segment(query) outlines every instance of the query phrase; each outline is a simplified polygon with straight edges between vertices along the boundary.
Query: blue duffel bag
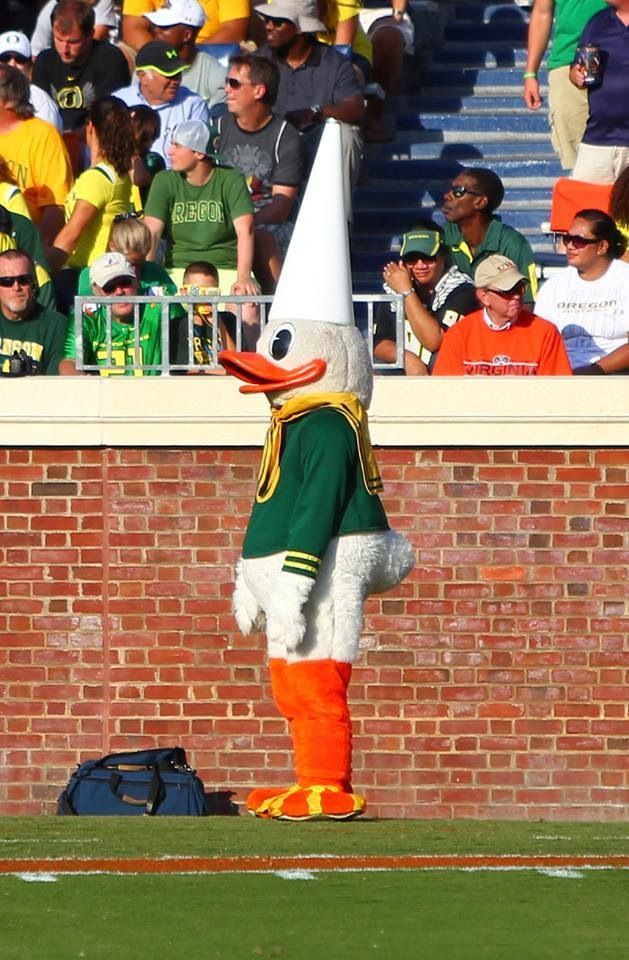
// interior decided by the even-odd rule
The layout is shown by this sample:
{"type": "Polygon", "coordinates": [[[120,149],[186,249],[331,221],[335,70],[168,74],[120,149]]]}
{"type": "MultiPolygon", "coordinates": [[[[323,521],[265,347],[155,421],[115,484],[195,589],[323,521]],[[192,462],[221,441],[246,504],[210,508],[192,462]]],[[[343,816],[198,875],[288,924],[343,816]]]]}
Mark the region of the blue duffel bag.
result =
{"type": "Polygon", "coordinates": [[[61,815],[106,816],[122,815],[199,816],[207,814],[203,783],[187,762],[185,751],[180,747],[175,747],[114,754],[80,764],[58,799],[57,813],[61,815]]]}

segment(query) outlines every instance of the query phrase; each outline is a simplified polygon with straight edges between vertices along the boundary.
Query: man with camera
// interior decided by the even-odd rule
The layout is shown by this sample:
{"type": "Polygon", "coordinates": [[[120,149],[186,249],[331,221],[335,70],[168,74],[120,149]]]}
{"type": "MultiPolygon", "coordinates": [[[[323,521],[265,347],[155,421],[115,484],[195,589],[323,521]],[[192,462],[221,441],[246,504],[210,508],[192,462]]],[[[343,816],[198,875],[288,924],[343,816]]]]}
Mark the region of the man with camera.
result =
{"type": "Polygon", "coordinates": [[[59,374],[59,361],[63,358],[67,321],[64,316],[39,304],[36,299],[37,287],[34,262],[28,254],[18,249],[8,249],[0,253],[0,372],[5,375],[59,374]]]}

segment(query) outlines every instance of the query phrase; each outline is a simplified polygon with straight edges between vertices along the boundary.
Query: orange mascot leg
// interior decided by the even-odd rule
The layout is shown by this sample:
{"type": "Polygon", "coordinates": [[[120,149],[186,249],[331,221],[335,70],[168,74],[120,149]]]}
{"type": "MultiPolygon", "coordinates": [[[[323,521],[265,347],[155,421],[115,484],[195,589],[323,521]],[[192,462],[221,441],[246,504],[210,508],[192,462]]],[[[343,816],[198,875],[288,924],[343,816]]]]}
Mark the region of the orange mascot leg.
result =
{"type": "Polygon", "coordinates": [[[365,812],[365,800],[351,792],[351,723],[347,702],[347,689],[351,675],[352,665],[329,659],[288,663],[282,659],[271,659],[270,668],[274,698],[279,710],[289,723],[293,742],[297,784],[286,790],[271,788],[253,790],[247,801],[249,811],[259,816],[280,819],[317,819],[321,818],[348,819],[365,812]]]}

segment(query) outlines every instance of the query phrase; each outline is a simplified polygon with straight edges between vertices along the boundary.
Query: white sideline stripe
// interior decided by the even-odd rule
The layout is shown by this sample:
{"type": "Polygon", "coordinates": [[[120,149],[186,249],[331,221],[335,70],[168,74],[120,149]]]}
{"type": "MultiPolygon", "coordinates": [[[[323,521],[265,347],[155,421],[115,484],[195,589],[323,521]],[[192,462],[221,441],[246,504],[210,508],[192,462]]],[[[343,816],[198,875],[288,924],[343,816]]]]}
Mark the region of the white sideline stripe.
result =
{"type": "Polygon", "coordinates": [[[557,868],[538,868],[538,873],[551,877],[574,879],[583,879],[585,875],[581,872],[573,869],[557,868]]]}
{"type": "MultiPolygon", "coordinates": [[[[545,868],[537,866],[491,866],[482,865],[478,866],[379,867],[351,867],[335,868],[331,870],[315,868],[309,871],[281,871],[270,869],[248,870],[223,870],[219,872],[208,870],[186,871],[174,871],[170,873],[150,873],[142,871],[69,870],[58,873],[39,873],[8,872],[0,875],[0,882],[3,877],[13,877],[31,882],[43,877],[46,883],[68,877],[101,876],[134,877],[143,876],[147,877],[200,876],[212,876],[218,878],[227,875],[236,875],[240,876],[255,875],[276,876],[281,879],[315,879],[315,874],[346,873],[392,873],[397,872],[414,873],[437,872],[462,872],[466,873],[489,872],[524,872],[544,874],[551,876],[582,878],[582,874],[563,868],[545,868]],[[295,874],[310,874],[310,876],[295,876],[295,874]]],[[[580,871],[629,871],[629,866],[601,865],[592,864],[578,867],[580,871]]]]}
{"type": "MultiPolygon", "coordinates": [[[[554,841],[560,841],[567,840],[572,841],[576,838],[572,836],[564,835],[537,835],[533,838],[537,840],[554,841]]],[[[624,841],[629,840],[629,835],[614,836],[610,835],[608,836],[593,836],[588,839],[592,841],[611,841],[609,840],[617,841],[621,840],[624,841]]]]}
{"type": "Polygon", "coordinates": [[[59,874],[49,873],[23,873],[14,875],[26,882],[57,882],[59,878],[59,874]]]}

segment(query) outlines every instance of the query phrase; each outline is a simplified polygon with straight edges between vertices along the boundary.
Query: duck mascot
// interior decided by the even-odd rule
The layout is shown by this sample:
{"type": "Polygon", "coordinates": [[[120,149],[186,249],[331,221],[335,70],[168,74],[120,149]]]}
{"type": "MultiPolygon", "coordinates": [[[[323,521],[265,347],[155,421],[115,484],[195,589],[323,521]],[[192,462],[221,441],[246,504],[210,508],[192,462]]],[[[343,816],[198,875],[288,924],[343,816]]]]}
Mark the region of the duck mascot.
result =
{"type": "Polygon", "coordinates": [[[397,586],[412,568],[415,559],[409,542],[389,528],[379,494],[382,486],[369,438],[367,416],[373,385],[372,363],[363,337],[354,325],[348,240],[343,198],[340,129],[337,122],[327,121],[299,213],[267,324],[253,353],[223,351],[218,357],[227,372],[244,381],[241,393],[265,392],[271,404],[271,422],[264,445],[254,504],[237,570],[234,604],[235,617],[242,634],[266,628],[272,690],[276,706],[290,726],[297,783],[283,788],[259,786],[247,798],[247,810],[258,817],[281,820],[350,819],[365,812],[365,798],[353,792],[351,781],[351,724],[347,696],[352,666],[357,657],[365,597],[397,586]]]}

